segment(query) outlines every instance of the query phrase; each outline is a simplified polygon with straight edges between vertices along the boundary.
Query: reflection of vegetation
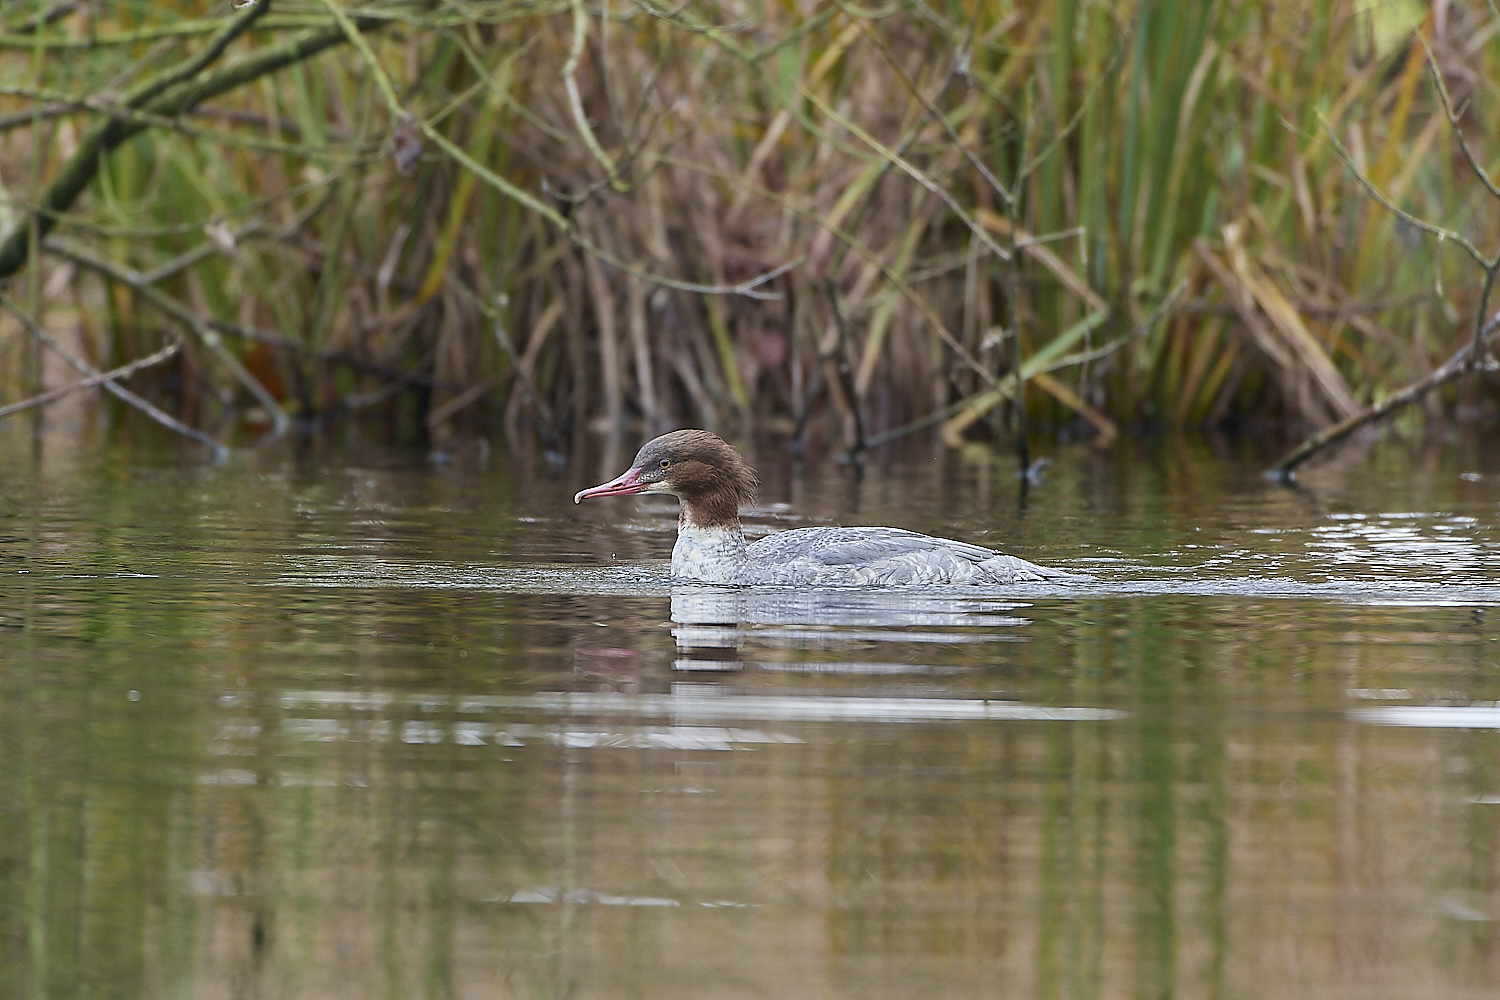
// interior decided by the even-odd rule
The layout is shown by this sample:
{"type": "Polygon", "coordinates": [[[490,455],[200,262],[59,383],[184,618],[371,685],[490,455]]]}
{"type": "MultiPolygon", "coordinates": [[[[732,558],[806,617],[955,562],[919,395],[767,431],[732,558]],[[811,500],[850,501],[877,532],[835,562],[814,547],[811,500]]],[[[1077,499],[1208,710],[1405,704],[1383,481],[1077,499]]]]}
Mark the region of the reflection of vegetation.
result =
{"type": "MultiPolygon", "coordinates": [[[[1031,601],[994,631],[1025,642],[936,643],[902,625],[873,642],[874,623],[779,643],[767,625],[742,674],[696,675],[693,683],[735,693],[956,695],[1123,708],[1130,717],[1101,723],[756,722],[807,741],[726,752],[632,748],[554,738],[697,720],[535,717],[512,746],[494,737],[522,720],[473,708],[471,694],[617,687],[622,675],[581,670],[579,652],[616,642],[636,653],[628,681],[647,690],[679,682],[665,599],[502,594],[481,590],[272,586],[286,538],[314,551],[376,551],[395,561],[442,549],[450,560],[472,557],[474,532],[490,515],[461,508],[420,538],[398,512],[452,500],[430,476],[307,474],[294,483],[235,468],[149,474],[7,524],[4,555],[32,572],[0,576],[0,913],[0,982],[15,996],[472,996],[504,986],[527,995],[700,995],[704,981],[771,995],[873,995],[1007,991],[1045,997],[1335,993],[1361,975],[1409,974],[1429,996],[1493,977],[1492,926],[1440,916],[1433,895],[1492,912],[1496,824],[1474,797],[1494,794],[1495,734],[1370,730],[1343,719],[1349,689],[1406,690],[1417,700],[1494,698],[1489,638],[1471,608],[1374,607],[1282,598],[1162,596],[1031,601]],[[883,661],[911,674],[757,671],[766,650],[812,667],[883,661]],[[76,579],[80,562],[102,572],[159,572],[157,579],[76,579]],[[678,906],[605,905],[634,895],[674,901],[678,906]],[[482,746],[455,739],[461,725],[488,738],[482,746]],[[1343,961],[1376,942],[1368,961],[1343,961]]],[[[1140,511],[1129,544],[1168,550],[1177,542],[1138,484],[1102,492],[1140,511]]],[[[1225,495],[1210,477],[1178,492],[1184,503],[1222,504],[1225,495]]],[[[1454,476],[1388,476],[1417,490],[1455,491],[1454,476]]],[[[1122,476],[1154,476],[1149,462],[1121,462],[1122,476]]],[[[1185,537],[1218,542],[1223,524],[1185,537]]]]}
{"type": "MultiPolygon", "coordinates": [[[[175,3],[8,5],[0,43],[9,206],[0,252],[10,303],[53,326],[77,319],[89,373],[151,354],[181,332],[183,353],[164,352],[178,418],[209,428],[243,399],[261,419],[316,418],[381,406],[440,435],[487,412],[512,431],[528,423],[550,440],[591,420],[794,426],[826,414],[858,440],[936,414],[953,440],[1029,380],[1035,417],[1082,415],[1107,437],[1119,420],[1185,425],[1261,415],[1324,424],[1427,374],[1472,332],[1479,294],[1447,251],[1425,249],[1351,180],[1344,157],[1394,203],[1473,242],[1496,237],[1496,215],[1466,162],[1443,154],[1453,134],[1492,135],[1496,114],[1479,97],[1491,76],[1493,22],[1480,6],[1329,5],[1289,15],[1262,5],[943,5],[760,7],[563,2],[284,2],[263,1],[216,18],[175,3]],[[1411,32],[1425,36],[1457,117],[1445,115],[1411,32]],[[46,236],[37,268],[25,250],[46,236]]],[[[42,346],[14,326],[0,351],[0,376],[13,399],[35,391],[42,346]]]]}

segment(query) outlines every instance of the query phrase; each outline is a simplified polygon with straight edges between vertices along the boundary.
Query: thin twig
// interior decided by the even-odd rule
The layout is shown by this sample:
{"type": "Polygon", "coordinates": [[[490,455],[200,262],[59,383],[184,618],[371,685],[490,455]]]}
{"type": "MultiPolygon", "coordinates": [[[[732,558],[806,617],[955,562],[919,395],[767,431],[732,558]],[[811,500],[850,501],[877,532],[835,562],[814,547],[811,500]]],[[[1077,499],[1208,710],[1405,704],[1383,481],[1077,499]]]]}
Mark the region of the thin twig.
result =
{"type": "Polygon", "coordinates": [[[822,99],[797,81],[797,91],[831,120],[854,135],[885,159],[942,200],[962,223],[993,253],[1002,259],[1008,259],[1008,251],[1000,246],[985,230],[958,202],[953,194],[895,151],[890,149],[855,123],[841,115],[822,99]]]}
{"type": "MultiPolygon", "coordinates": [[[[252,213],[321,189],[328,189],[342,176],[344,169],[365,164],[368,160],[361,158],[349,161],[323,176],[284,189],[276,193],[237,204],[209,217],[179,224],[147,227],[123,226],[102,224],[78,214],[62,212],[52,212],[57,227],[105,238],[120,238],[133,242],[138,242],[203,232],[208,226],[252,213]]],[[[286,233],[297,228],[322,209],[322,202],[313,202],[313,211],[305,210],[297,214],[301,222],[277,235],[275,239],[284,239],[286,233]]],[[[9,204],[24,211],[41,214],[44,210],[39,204],[12,197],[7,200],[9,204]]]]}
{"type": "Polygon", "coordinates": [[[162,363],[177,354],[183,344],[178,338],[152,354],[106,372],[98,373],[68,384],[51,389],[15,403],[0,407],[0,419],[34,408],[43,406],[74,392],[128,377],[139,370],[162,363]]]}
{"type": "Polygon", "coordinates": [[[136,108],[144,107],[154,98],[175,86],[200,74],[219,58],[233,41],[250,29],[254,22],[269,12],[273,0],[247,0],[240,13],[233,18],[220,34],[194,56],[149,81],[139,89],[131,93],[124,102],[127,107],[136,108]]]}
{"type": "MultiPolygon", "coordinates": [[[[177,115],[155,114],[95,95],[74,98],[48,89],[3,84],[0,88],[0,96],[18,97],[45,102],[41,107],[0,116],[0,131],[32,125],[37,121],[86,112],[114,121],[145,127],[155,127],[189,137],[215,142],[223,145],[265,152],[288,153],[316,160],[362,156],[362,150],[340,151],[299,143],[260,138],[237,132],[194,125],[177,115]]],[[[263,121],[263,116],[249,116],[263,121]]]]}
{"type": "MultiPolygon", "coordinates": [[[[223,253],[227,250],[217,240],[210,238],[172,259],[141,275],[139,280],[148,285],[154,285],[176,274],[217,253],[223,253]]],[[[253,218],[233,230],[223,229],[233,245],[264,230],[263,223],[257,218],[253,218]]]]}
{"type": "MultiPolygon", "coordinates": [[[[1433,52],[1425,36],[1420,32],[1416,32],[1427,56],[1429,70],[1451,129],[1467,162],[1490,195],[1500,201],[1500,192],[1470,147],[1453,108],[1433,52]]],[[[1485,334],[1483,318],[1487,314],[1497,272],[1500,268],[1500,254],[1484,265],[1486,274],[1481,292],[1479,309],[1476,315],[1475,333],[1470,346],[1471,361],[1477,362],[1485,334]]]]}
{"type": "MultiPolygon", "coordinates": [[[[217,18],[181,21],[137,30],[77,36],[47,35],[38,36],[23,28],[0,34],[0,49],[43,50],[96,50],[108,48],[131,48],[163,40],[179,40],[223,30],[232,20],[231,16],[217,18]]],[[[314,27],[327,23],[324,19],[302,14],[283,14],[264,16],[254,26],[258,32],[281,31],[314,27]]]]}
{"type": "MultiPolygon", "coordinates": [[[[120,385],[113,379],[101,383],[105,389],[123,401],[139,410],[158,423],[209,448],[215,460],[221,459],[228,451],[227,447],[200,431],[185,424],[161,410],[153,404],[120,385]]],[[[51,347],[75,369],[86,376],[93,376],[101,374],[91,366],[76,357],[49,334],[26,312],[14,304],[8,297],[0,293],[0,306],[15,315],[35,338],[51,347]]]]}
{"type": "Polygon", "coordinates": [[[568,58],[562,70],[562,74],[574,123],[589,152],[604,170],[611,186],[618,184],[617,167],[599,143],[584,111],[576,76],[587,42],[588,18],[581,0],[571,0],[572,14],[572,39],[568,58]]]}
{"type": "Polygon", "coordinates": [[[970,406],[980,397],[993,391],[987,388],[973,395],[964,397],[939,409],[934,410],[903,425],[882,432],[870,437],[866,443],[866,449],[874,449],[953,417],[970,406]]]}
{"type": "Polygon", "coordinates": [[[30,21],[9,29],[16,35],[32,35],[75,10],[80,4],[75,0],[67,0],[67,2],[58,3],[46,10],[34,15],[30,21]]]}
{"type": "Polygon", "coordinates": [[[1419,30],[1416,34],[1426,52],[1429,71],[1447,119],[1459,144],[1466,161],[1493,198],[1500,199],[1500,189],[1495,185],[1469,145],[1453,108],[1444,82],[1439,71],[1434,54],[1425,36],[1419,30]]]}
{"type": "MultiPolygon", "coordinates": [[[[950,142],[960,150],[968,162],[1008,205],[1013,204],[1014,198],[1011,192],[993,173],[989,168],[963,141],[947,118],[930,98],[925,95],[895,59],[885,42],[869,25],[865,18],[859,18],[857,22],[865,36],[874,44],[908,92],[922,104],[930,117],[941,124],[950,142]]],[[[838,7],[853,17],[846,4],[839,0],[838,7]]],[[[976,4],[976,16],[979,9],[976,4]]]]}
{"type": "Polygon", "coordinates": [[[1393,203],[1355,164],[1352,157],[1337,137],[1327,119],[1319,116],[1338,157],[1351,171],[1357,180],[1376,201],[1407,224],[1437,237],[1440,242],[1450,242],[1460,247],[1482,268],[1489,269],[1494,265],[1473,244],[1459,233],[1441,227],[1412,215],[1393,203]]]}
{"type": "Polygon", "coordinates": [[[1059,357],[1050,362],[1043,370],[1047,372],[1062,368],[1091,363],[1111,356],[1153,327],[1169,311],[1188,286],[1188,282],[1183,280],[1159,302],[1152,312],[1123,335],[1096,348],[1059,357]]]}

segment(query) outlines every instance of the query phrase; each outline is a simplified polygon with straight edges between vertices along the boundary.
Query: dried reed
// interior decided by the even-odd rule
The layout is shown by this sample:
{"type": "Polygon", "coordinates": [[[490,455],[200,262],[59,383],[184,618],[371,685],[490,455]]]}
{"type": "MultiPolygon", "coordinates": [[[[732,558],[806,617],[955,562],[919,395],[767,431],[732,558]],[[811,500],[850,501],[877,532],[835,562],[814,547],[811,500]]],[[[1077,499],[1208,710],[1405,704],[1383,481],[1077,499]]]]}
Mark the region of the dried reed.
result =
{"type": "Polygon", "coordinates": [[[158,405],[200,428],[234,426],[240,439],[292,418],[304,425],[383,408],[402,437],[498,430],[560,449],[591,427],[634,437],[673,425],[816,432],[857,448],[935,423],[952,443],[1007,414],[1047,429],[1079,424],[1107,442],[1121,425],[1195,426],[1237,418],[1323,427],[1431,373],[1472,336],[1483,290],[1460,258],[1380,207],[1365,190],[1476,245],[1500,240],[1500,212],[1465,159],[1449,155],[1456,132],[1475,146],[1500,123],[1484,98],[1498,24],[1483,4],[1447,4],[1406,25],[1395,6],[1341,2],[1289,12],[1259,4],[900,3],[884,7],[735,2],[673,6],[650,0],[433,3],[259,2],[209,18],[195,4],[11,5],[0,15],[0,274],[27,320],[0,327],[0,403],[40,394],[37,329],[76,315],[90,384],[184,336],[181,351],[135,378],[158,405]]]}

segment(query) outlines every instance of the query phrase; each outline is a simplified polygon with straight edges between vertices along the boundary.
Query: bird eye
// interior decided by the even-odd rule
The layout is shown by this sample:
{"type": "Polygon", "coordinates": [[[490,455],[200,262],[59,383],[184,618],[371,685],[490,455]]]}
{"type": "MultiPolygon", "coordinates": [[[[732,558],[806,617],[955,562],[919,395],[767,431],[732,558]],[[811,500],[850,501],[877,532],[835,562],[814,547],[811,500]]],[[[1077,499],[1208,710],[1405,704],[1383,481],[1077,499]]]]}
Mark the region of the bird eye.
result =
{"type": "Polygon", "coordinates": [[[671,459],[662,459],[660,462],[660,467],[665,470],[671,466],[671,459]]]}

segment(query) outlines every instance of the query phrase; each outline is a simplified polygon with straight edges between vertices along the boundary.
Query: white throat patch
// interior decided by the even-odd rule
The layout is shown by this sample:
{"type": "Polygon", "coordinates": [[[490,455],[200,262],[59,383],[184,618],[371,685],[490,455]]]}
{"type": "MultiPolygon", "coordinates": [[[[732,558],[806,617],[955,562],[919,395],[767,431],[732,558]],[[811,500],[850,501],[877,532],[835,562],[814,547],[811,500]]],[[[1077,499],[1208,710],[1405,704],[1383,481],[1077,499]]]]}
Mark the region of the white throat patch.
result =
{"type": "Polygon", "coordinates": [[[703,528],[682,524],[679,528],[673,551],[671,568],[674,579],[705,583],[726,584],[734,583],[747,563],[746,544],[743,531],[737,527],[715,527],[703,528]]]}

